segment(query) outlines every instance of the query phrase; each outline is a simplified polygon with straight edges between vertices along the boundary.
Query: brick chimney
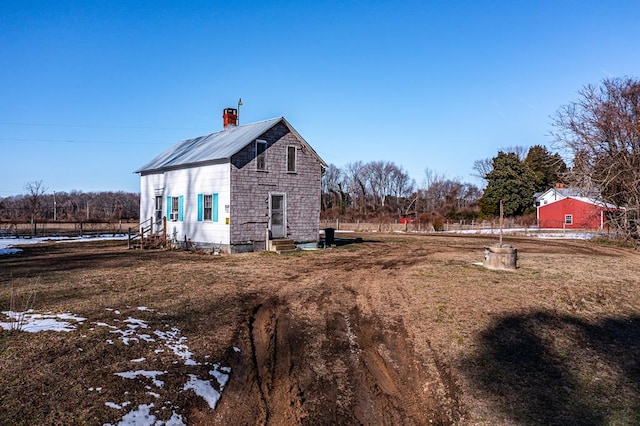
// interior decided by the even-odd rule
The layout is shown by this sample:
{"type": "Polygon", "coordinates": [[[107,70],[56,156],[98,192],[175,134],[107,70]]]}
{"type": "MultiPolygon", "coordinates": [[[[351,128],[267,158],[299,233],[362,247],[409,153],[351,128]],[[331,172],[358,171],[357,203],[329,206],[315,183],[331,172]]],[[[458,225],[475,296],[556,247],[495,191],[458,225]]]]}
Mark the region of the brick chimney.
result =
{"type": "Polygon", "coordinates": [[[238,110],[234,108],[225,108],[223,111],[223,124],[225,129],[226,129],[231,126],[237,126],[238,124],[238,110]]]}

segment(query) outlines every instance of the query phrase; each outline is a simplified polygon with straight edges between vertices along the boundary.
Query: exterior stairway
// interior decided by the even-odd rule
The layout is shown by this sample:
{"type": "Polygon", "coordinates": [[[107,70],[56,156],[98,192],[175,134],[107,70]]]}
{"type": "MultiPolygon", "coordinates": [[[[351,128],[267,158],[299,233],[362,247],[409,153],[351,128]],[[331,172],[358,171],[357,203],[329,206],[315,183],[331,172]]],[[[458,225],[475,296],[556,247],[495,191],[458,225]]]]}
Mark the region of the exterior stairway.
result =
{"type": "Polygon", "coordinates": [[[288,253],[292,253],[298,251],[298,249],[295,244],[293,240],[287,239],[274,239],[270,241],[270,250],[275,252],[279,254],[288,253]]]}
{"type": "Polygon", "coordinates": [[[151,249],[166,248],[167,244],[166,231],[166,217],[154,223],[152,218],[140,223],[140,227],[139,231],[133,231],[129,227],[128,244],[128,249],[151,249]],[[158,229],[154,232],[152,229],[158,229]]]}

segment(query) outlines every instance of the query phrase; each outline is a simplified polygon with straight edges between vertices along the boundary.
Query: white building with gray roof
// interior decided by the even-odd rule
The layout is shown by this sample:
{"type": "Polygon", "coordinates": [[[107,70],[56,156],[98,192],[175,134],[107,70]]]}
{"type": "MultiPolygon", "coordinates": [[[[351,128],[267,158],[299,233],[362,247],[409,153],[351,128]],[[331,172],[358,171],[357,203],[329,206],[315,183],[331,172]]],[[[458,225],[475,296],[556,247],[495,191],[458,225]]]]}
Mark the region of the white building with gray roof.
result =
{"type": "Polygon", "coordinates": [[[319,228],[321,195],[321,175],[327,165],[298,132],[282,117],[237,126],[237,109],[225,108],[223,116],[224,129],[211,134],[179,142],[135,171],[140,174],[141,184],[140,217],[142,221],[149,220],[159,226],[165,217],[168,237],[179,242],[188,241],[199,246],[218,247],[228,252],[263,250],[269,248],[269,240],[288,239],[298,243],[317,241],[319,228]]]}

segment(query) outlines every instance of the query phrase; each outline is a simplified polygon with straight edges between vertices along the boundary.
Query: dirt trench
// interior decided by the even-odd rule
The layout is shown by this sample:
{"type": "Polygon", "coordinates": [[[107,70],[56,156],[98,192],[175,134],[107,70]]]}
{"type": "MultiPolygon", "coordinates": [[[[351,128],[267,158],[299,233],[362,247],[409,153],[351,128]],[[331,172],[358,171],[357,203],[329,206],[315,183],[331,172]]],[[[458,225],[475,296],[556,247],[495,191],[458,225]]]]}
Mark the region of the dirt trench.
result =
{"type": "Polygon", "coordinates": [[[356,306],[347,312],[326,312],[325,321],[314,323],[294,317],[286,302],[274,298],[255,305],[249,310],[244,328],[246,350],[241,361],[234,365],[234,376],[221,404],[218,418],[234,419],[236,423],[269,425],[322,424],[454,424],[460,419],[461,413],[457,388],[447,369],[440,365],[436,358],[426,360],[417,357],[407,338],[404,326],[396,325],[392,330],[384,329],[381,321],[374,317],[364,317],[356,306]]]}

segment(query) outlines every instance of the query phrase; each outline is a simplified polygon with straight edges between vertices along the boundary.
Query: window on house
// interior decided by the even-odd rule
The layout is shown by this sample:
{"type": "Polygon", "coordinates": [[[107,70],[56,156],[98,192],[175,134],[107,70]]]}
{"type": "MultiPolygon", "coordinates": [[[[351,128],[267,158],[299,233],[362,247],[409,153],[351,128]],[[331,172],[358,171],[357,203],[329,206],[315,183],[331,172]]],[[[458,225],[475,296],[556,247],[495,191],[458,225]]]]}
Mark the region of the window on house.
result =
{"type": "Polygon", "coordinates": [[[205,194],[203,197],[203,216],[205,221],[211,221],[212,219],[212,202],[213,196],[210,194],[205,194]]]}
{"type": "Polygon", "coordinates": [[[178,221],[179,219],[179,197],[172,197],[171,200],[171,211],[170,220],[173,221],[178,221]]]}
{"type": "Polygon", "coordinates": [[[287,149],[287,172],[291,173],[295,173],[296,171],[296,147],[294,146],[288,146],[287,149]]]}
{"type": "Polygon", "coordinates": [[[572,223],[572,219],[573,219],[572,215],[568,214],[569,215],[565,215],[565,222],[563,222],[567,225],[571,225],[572,223]]]}
{"type": "Polygon", "coordinates": [[[163,210],[162,202],[164,197],[160,196],[156,196],[155,199],[155,221],[159,221],[162,220],[163,210]]]}
{"type": "Polygon", "coordinates": [[[198,208],[197,213],[197,218],[198,222],[207,221],[218,222],[218,201],[219,197],[217,193],[212,194],[198,194],[197,197],[198,208]]]}
{"type": "Polygon", "coordinates": [[[256,170],[266,171],[266,156],[267,142],[262,140],[256,140],[256,170]]]}

